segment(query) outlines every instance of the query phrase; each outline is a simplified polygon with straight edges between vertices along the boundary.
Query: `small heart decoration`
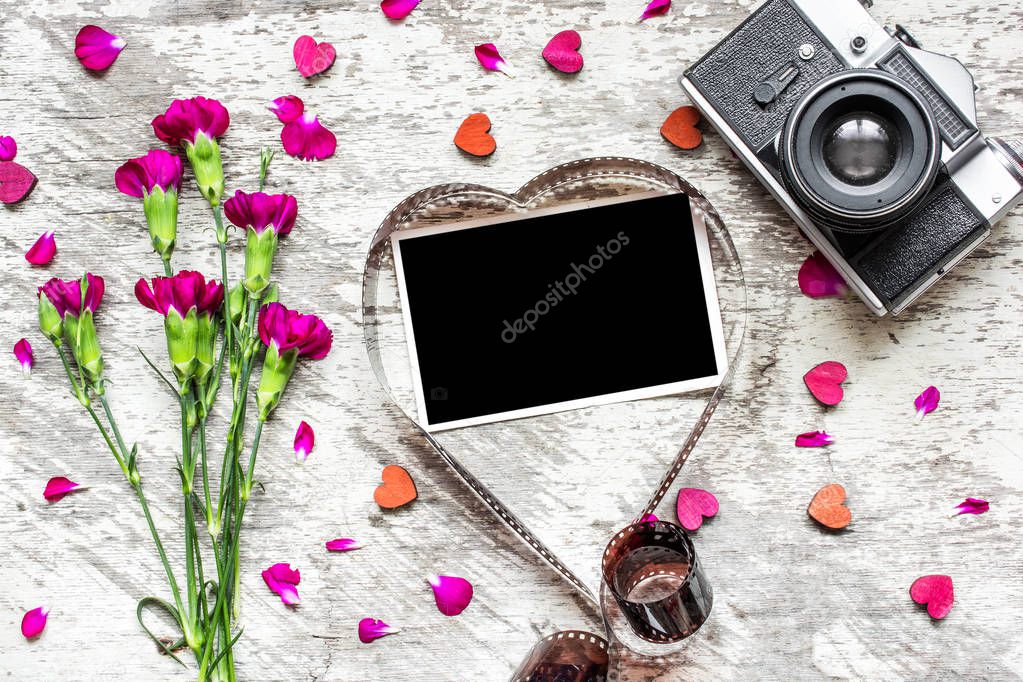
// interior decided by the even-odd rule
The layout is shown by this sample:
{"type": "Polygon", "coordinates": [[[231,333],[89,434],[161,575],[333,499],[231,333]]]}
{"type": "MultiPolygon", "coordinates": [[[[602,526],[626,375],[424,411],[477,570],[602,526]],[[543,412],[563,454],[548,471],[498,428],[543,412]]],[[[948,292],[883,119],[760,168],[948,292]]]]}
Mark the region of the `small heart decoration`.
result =
{"type": "Polygon", "coordinates": [[[942,620],[948,615],[952,608],[954,601],[954,592],[952,579],[946,575],[926,575],[914,581],[910,588],[910,595],[915,603],[927,606],[927,611],[931,618],[942,620]]]}
{"type": "Polygon", "coordinates": [[[467,117],[459,127],[454,138],[455,145],[463,151],[474,156],[481,157],[490,156],[496,149],[496,141],[489,133],[492,125],[488,116],[483,113],[474,113],[467,117]]]}
{"type": "Polygon", "coordinates": [[[705,490],[693,488],[684,488],[679,491],[676,507],[678,519],[683,528],[689,531],[695,531],[701,527],[705,518],[715,517],[719,509],[719,503],[713,494],[705,490]]]}
{"type": "Polygon", "coordinates": [[[374,499],[381,508],[388,509],[395,509],[411,502],[417,498],[418,494],[414,481],[408,472],[403,468],[397,465],[388,465],[382,471],[381,478],[383,482],[374,492],[374,499]]]}
{"type": "Polygon", "coordinates": [[[820,489],[813,497],[808,508],[808,513],[811,518],[823,526],[833,530],[839,530],[848,526],[852,519],[851,511],[844,505],[846,498],[846,493],[842,485],[836,484],[830,484],[820,489]]]}
{"type": "Polygon", "coordinates": [[[840,403],[844,396],[844,392],[840,384],[846,380],[848,373],[846,367],[841,363],[833,361],[827,361],[818,365],[806,373],[803,378],[805,384],[811,393],[818,401],[827,406],[834,406],[840,403]]]}
{"type": "Polygon", "coordinates": [[[584,64],[583,56],[578,51],[581,45],[581,35],[574,30],[566,30],[558,33],[551,39],[542,51],[543,58],[555,69],[564,73],[576,73],[582,69],[584,64]]]}
{"type": "Polygon", "coordinates": [[[37,182],[37,178],[28,169],[13,161],[0,162],[0,202],[7,204],[14,204],[26,198],[33,190],[37,182]]]}
{"type": "Polygon", "coordinates": [[[696,127],[702,118],[700,112],[693,106],[683,106],[672,112],[663,123],[660,130],[662,136],[673,145],[685,150],[691,150],[697,148],[702,142],[702,132],[696,127]]]}
{"type": "Polygon", "coordinates": [[[306,78],[322,73],[332,66],[336,58],[336,51],[332,44],[326,41],[319,43],[311,36],[303,35],[296,40],[293,50],[293,54],[296,65],[301,75],[306,78]]]}

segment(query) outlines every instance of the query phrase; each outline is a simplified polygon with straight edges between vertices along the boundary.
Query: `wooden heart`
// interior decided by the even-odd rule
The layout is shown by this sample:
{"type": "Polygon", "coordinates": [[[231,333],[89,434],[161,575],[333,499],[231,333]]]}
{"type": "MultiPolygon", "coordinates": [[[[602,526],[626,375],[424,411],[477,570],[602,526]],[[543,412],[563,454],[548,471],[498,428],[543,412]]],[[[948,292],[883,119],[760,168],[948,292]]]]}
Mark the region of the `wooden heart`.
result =
{"type": "Polygon", "coordinates": [[[397,465],[387,465],[380,476],[383,482],[374,492],[374,499],[381,508],[388,509],[395,509],[411,502],[417,498],[418,493],[413,479],[405,469],[397,465]]]}
{"type": "Polygon", "coordinates": [[[332,66],[336,58],[336,50],[330,43],[325,41],[320,43],[310,36],[304,35],[296,40],[293,50],[293,54],[296,65],[301,75],[308,78],[326,71],[332,66]]]}
{"type": "Polygon", "coordinates": [[[813,396],[824,405],[835,406],[844,398],[844,392],[840,384],[847,378],[848,374],[846,367],[841,363],[833,361],[828,361],[818,365],[806,373],[803,378],[805,384],[813,396]]]}
{"type": "Polygon", "coordinates": [[[459,127],[454,138],[455,145],[460,149],[472,155],[480,157],[490,156],[496,149],[496,141],[489,133],[492,124],[488,116],[483,113],[474,113],[467,117],[459,127]]]}
{"type": "Polygon", "coordinates": [[[36,185],[37,179],[28,169],[12,161],[0,162],[0,202],[7,204],[12,204],[22,200],[30,194],[36,185]]]}
{"type": "Polygon", "coordinates": [[[847,527],[852,519],[851,511],[844,505],[846,498],[846,492],[840,484],[829,484],[818,491],[813,498],[808,508],[808,513],[816,522],[829,529],[838,530],[847,527]]]}
{"type": "Polygon", "coordinates": [[[702,142],[702,132],[696,127],[702,118],[700,112],[693,106],[685,106],[677,109],[670,114],[662,125],[660,132],[664,138],[679,148],[686,150],[696,149],[702,142]]]}

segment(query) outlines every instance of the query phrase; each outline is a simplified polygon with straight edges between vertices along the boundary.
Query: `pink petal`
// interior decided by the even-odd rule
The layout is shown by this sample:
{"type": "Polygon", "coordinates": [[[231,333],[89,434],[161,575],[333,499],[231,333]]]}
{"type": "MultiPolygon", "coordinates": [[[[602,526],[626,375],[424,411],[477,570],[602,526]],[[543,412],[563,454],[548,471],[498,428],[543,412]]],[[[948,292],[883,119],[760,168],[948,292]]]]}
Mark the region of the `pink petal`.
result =
{"type": "Polygon", "coordinates": [[[63,476],[51,478],[47,483],[44,489],[43,496],[47,501],[52,503],[60,500],[74,490],[80,487],[80,484],[74,482],[63,476]]]}
{"type": "Polygon", "coordinates": [[[51,262],[56,253],[56,247],[53,230],[43,233],[26,253],[25,256],[26,260],[33,265],[46,265],[51,262]]]}
{"type": "Polygon", "coordinates": [[[370,618],[365,618],[359,621],[358,629],[360,642],[368,643],[385,636],[395,634],[399,632],[399,630],[382,621],[370,618]]]}
{"type": "Polygon", "coordinates": [[[275,113],[280,122],[286,124],[295,120],[303,114],[304,110],[304,103],[299,97],[292,95],[286,95],[275,99],[268,105],[268,109],[275,113]]]}
{"type": "Polygon", "coordinates": [[[285,125],[281,133],[281,138],[285,151],[290,155],[307,161],[314,160],[322,160],[328,158],[334,154],[336,149],[336,138],[334,134],[321,125],[317,117],[310,112],[305,112],[301,117],[285,125]]]}
{"type": "Polygon", "coordinates": [[[26,376],[30,374],[34,361],[34,357],[33,350],[30,343],[25,338],[21,338],[14,346],[14,355],[22,367],[23,372],[26,376]]]}
{"type": "Polygon", "coordinates": [[[506,62],[492,42],[475,46],[474,50],[477,58],[482,66],[487,70],[504,72],[506,68],[506,62]]]}
{"type": "Polygon", "coordinates": [[[473,585],[462,577],[430,575],[428,581],[433,589],[437,606],[441,613],[447,616],[457,616],[469,605],[473,597],[473,585]]]}
{"type": "Polygon", "coordinates": [[[417,7],[421,0],[382,0],[380,6],[382,11],[388,18],[397,20],[404,19],[411,11],[417,7]]]}
{"type": "Polygon", "coordinates": [[[910,589],[910,596],[917,604],[926,604],[928,613],[933,619],[943,619],[950,612],[954,602],[954,592],[952,580],[948,575],[929,575],[918,578],[912,585],[910,589]]]}
{"type": "Polygon", "coordinates": [[[693,531],[697,530],[702,526],[704,518],[711,518],[719,512],[719,504],[717,498],[709,491],[693,488],[684,488],[679,491],[676,504],[676,512],[680,523],[686,530],[693,531]]]}
{"type": "Polygon", "coordinates": [[[314,442],[315,436],[312,428],[306,421],[301,421],[296,433],[294,441],[294,447],[297,461],[301,462],[305,462],[314,447],[314,442]]]}
{"type": "Polygon", "coordinates": [[[354,550],[361,549],[363,546],[353,539],[347,538],[339,538],[326,542],[325,545],[328,551],[337,552],[346,552],[354,550]]]}
{"type": "Polygon", "coordinates": [[[646,514],[638,520],[641,523],[650,523],[659,521],[659,519],[656,515],[652,514],[646,514]]]}
{"type": "Polygon", "coordinates": [[[916,421],[922,420],[923,416],[935,410],[940,402],[940,392],[935,386],[929,386],[915,399],[914,404],[917,410],[916,421]]]}
{"type": "Polygon", "coordinates": [[[21,631],[23,636],[27,639],[32,639],[39,636],[43,631],[46,625],[48,617],[49,609],[44,606],[40,606],[25,613],[21,623],[21,631]]]}
{"type": "Polygon", "coordinates": [[[977,498],[967,498],[955,508],[959,510],[955,516],[966,514],[979,515],[989,511],[989,503],[985,500],[977,498]]]}
{"type": "Polygon", "coordinates": [[[16,158],[17,152],[17,144],[14,138],[9,136],[0,136],[0,162],[12,161],[16,158]]]}
{"type": "Polygon", "coordinates": [[[276,563],[260,573],[269,589],[279,596],[284,605],[295,605],[301,603],[297,590],[297,586],[301,581],[299,569],[292,569],[288,563],[276,563]]]}
{"type": "Polygon", "coordinates": [[[87,69],[97,71],[106,69],[113,64],[126,44],[125,40],[118,36],[112,34],[97,26],[87,25],[80,30],[76,37],[75,55],[83,66],[87,69]]]}
{"type": "Polygon", "coordinates": [[[829,445],[834,442],[834,438],[830,435],[822,431],[817,431],[813,432],[809,432],[798,435],[795,440],[796,447],[820,447],[829,445]]]}
{"type": "Polygon", "coordinates": [[[655,16],[659,16],[667,13],[671,6],[671,0],[652,0],[646,7],[641,17],[640,21],[642,21],[655,16]]]}
{"type": "Polygon", "coordinates": [[[799,287],[803,294],[811,298],[834,297],[844,296],[847,290],[847,286],[843,278],[820,252],[814,252],[803,263],[798,274],[799,287]]]}

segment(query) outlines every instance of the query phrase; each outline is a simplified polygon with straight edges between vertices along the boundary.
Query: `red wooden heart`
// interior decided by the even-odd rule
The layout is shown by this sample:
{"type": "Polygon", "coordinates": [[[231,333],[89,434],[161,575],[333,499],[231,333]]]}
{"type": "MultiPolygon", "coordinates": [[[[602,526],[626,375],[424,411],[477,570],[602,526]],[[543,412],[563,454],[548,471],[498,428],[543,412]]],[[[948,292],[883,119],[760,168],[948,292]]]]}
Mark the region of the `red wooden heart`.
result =
{"type": "Polygon", "coordinates": [[[847,527],[852,519],[851,511],[844,504],[846,497],[846,492],[840,484],[830,484],[819,490],[812,499],[808,509],[808,514],[816,521],[827,528],[837,530],[847,527]]]}
{"type": "Polygon", "coordinates": [[[416,499],[418,494],[414,481],[405,469],[397,465],[387,465],[381,474],[382,484],[374,491],[374,499],[380,507],[387,509],[394,509],[402,506],[416,499]]]}
{"type": "Polygon", "coordinates": [[[954,593],[952,579],[946,575],[929,575],[918,578],[912,585],[910,589],[911,598],[918,604],[926,604],[928,613],[933,619],[941,619],[947,616],[951,610],[954,602],[954,593]]]}
{"type": "Polygon", "coordinates": [[[296,65],[301,75],[307,78],[323,72],[330,68],[336,59],[336,49],[328,42],[317,43],[315,39],[307,35],[303,35],[297,39],[294,45],[293,54],[296,65]]]}
{"type": "Polygon", "coordinates": [[[496,141],[489,133],[491,126],[491,121],[485,113],[474,113],[467,117],[459,127],[454,138],[454,144],[467,153],[476,156],[488,156],[496,150],[496,141]]]}
{"type": "Polygon", "coordinates": [[[0,162],[0,202],[7,204],[12,204],[20,201],[29,195],[36,185],[37,179],[28,169],[15,162],[0,162]]]}
{"type": "Polygon", "coordinates": [[[696,127],[702,118],[700,113],[694,106],[684,106],[673,111],[663,123],[660,132],[664,138],[679,148],[686,150],[696,149],[702,142],[702,132],[696,127]]]}
{"type": "Polygon", "coordinates": [[[831,406],[837,405],[844,398],[844,392],[840,384],[847,378],[848,374],[846,367],[841,363],[833,361],[828,361],[818,365],[806,373],[802,379],[813,396],[824,405],[831,406]]]}
{"type": "Polygon", "coordinates": [[[575,30],[568,30],[557,33],[542,51],[542,56],[552,67],[564,73],[576,73],[583,68],[584,61],[582,56],[578,51],[581,45],[581,36],[575,30]]]}

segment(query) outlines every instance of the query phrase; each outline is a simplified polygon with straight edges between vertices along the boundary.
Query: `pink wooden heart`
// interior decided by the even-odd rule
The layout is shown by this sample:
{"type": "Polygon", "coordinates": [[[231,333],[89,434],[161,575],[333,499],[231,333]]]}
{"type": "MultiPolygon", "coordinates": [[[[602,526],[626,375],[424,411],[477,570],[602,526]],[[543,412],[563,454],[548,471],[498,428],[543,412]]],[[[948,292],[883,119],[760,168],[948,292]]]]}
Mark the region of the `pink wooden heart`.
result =
{"type": "Polygon", "coordinates": [[[841,363],[833,361],[827,361],[816,366],[804,375],[804,382],[813,396],[824,405],[831,406],[837,405],[844,398],[844,392],[840,384],[847,378],[848,374],[846,367],[841,363]]]}
{"type": "Polygon", "coordinates": [[[947,616],[952,608],[954,600],[954,593],[952,579],[946,575],[929,575],[921,577],[914,581],[910,589],[910,596],[917,604],[926,604],[928,613],[933,619],[941,619],[947,616]]]}
{"type": "Polygon", "coordinates": [[[12,204],[22,200],[34,189],[37,179],[28,169],[13,161],[0,162],[0,202],[7,204],[12,204]]]}
{"type": "Polygon", "coordinates": [[[719,509],[719,504],[715,496],[706,490],[691,488],[684,488],[679,491],[676,508],[679,522],[686,530],[693,531],[701,527],[704,517],[710,518],[716,515],[719,509]]]}
{"type": "Polygon", "coordinates": [[[336,52],[334,47],[326,41],[318,43],[311,36],[303,35],[296,40],[293,51],[294,59],[301,76],[308,78],[323,72],[330,68],[336,59],[336,52]]]}
{"type": "Polygon", "coordinates": [[[551,39],[542,52],[543,58],[552,66],[559,71],[566,73],[576,73],[583,68],[584,61],[582,56],[578,51],[581,45],[581,38],[578,32],[571,30],[567,30],[558,33],[551,39]]]}

